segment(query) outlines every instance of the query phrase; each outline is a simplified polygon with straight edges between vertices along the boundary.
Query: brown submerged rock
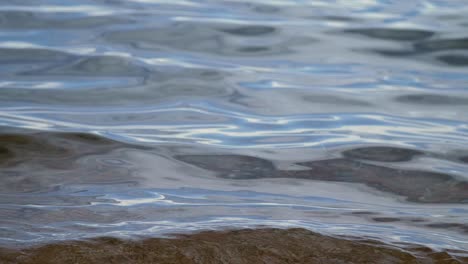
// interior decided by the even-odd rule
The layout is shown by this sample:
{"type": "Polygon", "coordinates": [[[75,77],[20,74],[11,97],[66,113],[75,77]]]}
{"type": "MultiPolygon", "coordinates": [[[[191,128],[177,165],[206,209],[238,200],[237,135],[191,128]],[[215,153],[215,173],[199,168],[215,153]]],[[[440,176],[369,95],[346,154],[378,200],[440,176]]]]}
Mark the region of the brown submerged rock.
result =
{"type": "Polygon", "coordinates": [[[23,131],[20,133],[0,133],[0,160],[1,168],[8,168],[23,163],[31,163],[34,161],[39,161],[43,164],[47,165],[60,163],[64,163],[70,167],[70,160],[75,160],[79,157],[98,153],[108,151],[124,144],[119,143],[103,138],[94,135],[82,133],[68,133],[38,132],[23,131]]]}
{"type": "MultiPolygon", "coordinates": [[[[0,127],[0,184],[0,193],[5,194],[48,191],[58,185],[67,184],[116,182],[131,181],[131,174],[127,169],[102,162],[105,158],[112,157],[111,152],[130,147],[130,145],[91,134],[79,133],[42,132],[30,130],[14,130],[0,127]]],[[[132,149],[144,149],[140,146],[131,146],[132,149]]]]}
{"type": "Polygon", "coordinates": [[[400,149],[392,150],[388,148],[373,148],[368,153],[361,149],[345,152],[345,157],[325,160],[317,160],[295,163],[307,168],[303,170],[278,170],[271,161],[255,157],[235,155],[178,155],[177,159],[204,169],[216,172],[218,177],[236,180],[243,180],[269,178],[296,178],[310,180],[356,183],[361,183],[378,190],[404,196],[411,202],[428,203],[468,203],[468,182],[458,179],[452,175],[436,172],[421,170],[400,169],[368,163],[364,160],[395,161],[406,161],[419,152],[400,149]]]}
{"type": "Polygon", "coordinates": [[[102,238],[86,241],[78,241],[45,245],[33,248],[23,249],[0,249],[0,263],[10,264],[15,263],[33,264],[60,263],[225,263],[233,264],[278,263],[427,263],[466,263],[468,258],[458,258],[447,252],[435,252],[429,248],[409,246],[405,250],[373,241],[356,241],[322,235],[303,229],[290,229],[286,230],[266,228],[264,229],[248,229],[232,231],[207,231],[195,234],[178,236],[174,238],[152,238],[139,241],[123,240],[112,238],[102,238]]]}
{"type": "Polygon", "coordinates": [[[299,164],[310,168],[311,170],[296,172],[293,177],[316,180],[362,183],[381,191],[388,192],[407,197],[407,201],[426,203],[468,203],[468,182],[459,180],[448,174],[419,170],[407,170],[391,168],[348,159],[332,159],[299,163],[299,164]]]}

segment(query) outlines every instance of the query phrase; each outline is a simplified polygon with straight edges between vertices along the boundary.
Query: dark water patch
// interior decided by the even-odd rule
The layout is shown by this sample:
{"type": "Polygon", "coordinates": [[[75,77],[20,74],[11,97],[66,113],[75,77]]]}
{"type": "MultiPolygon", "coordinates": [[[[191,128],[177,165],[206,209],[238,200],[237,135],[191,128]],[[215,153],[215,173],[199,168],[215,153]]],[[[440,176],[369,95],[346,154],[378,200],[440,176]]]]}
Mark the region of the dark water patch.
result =
{"type": "Polygon", "coordinates": [[[307,37],[282,37],[278,34],[273,35],[280,41],[268,41],[266,45],[257,46],[248,43],[242,44],[236,42],[229,38],[242,38],[255,36],[259,34],[263,37],[271,34],[274,28],[253,26],[222,30],[229,30],[228,32],[222,31],[215,25],[178,23],[167,25],[165,27],[127,30],[123,31],[115,31],[104,34],[104,38],[111,42],[131,45],[136,48],[158,51],[178,50],[184,51],[210,53],[219,55],[238,56],[257,56],[286,54],[291,53],[294,47],[303,46],[317,41],[307,37]]]}
{"type": "Polygon", "coordinates": [[[237,49],[239,52],[244,53],[252,53],[267,52],[269,51],[269,47],[261,46],[247,46],[237,49]]]}
{"type": "Polygon", "coordinates": [[[377,212],[363,211],[356,211],[358,212],[353,212],[350,214],[355,215],[366,215],[364,216],[371,215],[375,215],[379,214],[377,212]]]}
{"type": "Polygon", "coordinates": [[[419,53],[422,52],[429,52],[444,51],[463,50],[467,50],[468,48],[468,38],[455,38],[451,39],[440,39],[430,40],[419,42],[414,44],[414,50],[419,53]]]}
{"type": "Polygon", "coordinates": [[[325,16],[319,16],[315,18],[320,20],[323,19],[324,19],[332,21],[345,22],[359,22],[362,20],[356,17],[346,16],[331,15],[327,15],[325,16]]]}
{"type": "Polygon", "coordinates": [[[263,15],[273,15],[280,14],[283,10],[282,8],[275,6],[277,5],[272,4],[257,2],[230,2],[228,7],[233,8],[231,7],[242,9],[243,12],[245,12],[263,15]]]}
{"type": "Polygon", "coordinates": [[[427,222],[425,221],[427,220],[418,218],[416,219],[409,219],[410,222],[414,223],[418,223],[427,222]]]}
{"type": "Polygon", "coordinates": [[[63,62],[75,57],[71,55],[64,52],[46,49],[34,48],[0,48],[0,62],[5,63],[11,64],[30,63],[42,63],[63,62]]]}
{"type": "Polygon", "coordinates": [[[412,58],[411,56],[418,54],[416,53],[412,50],[396,49],[386,49],[376,48],[374,49],[368,49],[370,52],[378,54],[385,56],[398,58],[399,57],[403,57],[412,58]]]}
{"type": "MultiPolygon", "coordinates": [[[[414,58],[415,55],[419,55],[423,58],[431,58],[430,54],[438,52],[450,52],[464,50],[468,50],[468,38],[456,38],[452,39],[442,39],[426,40],[413,42],[410,48],[404,49],[370,49],[373,51],[383,55],[397,57],[405,57],[414,58]]],[[[449,54],[445,55],[442,55],[442,57],[447,56],[451,57],[456,55],[449,54]]]]}
{"type": "Polygon", "coordinates": [[[219,172],[221,177],[236,179],[246,179],[265,178],[274,177],[276,170],[272,162],[260,158],[236,155],[181,155],[174,157],[177,159],[187,163],[195,165],[204,169],[219,172]]]}
{"type": "Polygon", "coordinates": [[[3,146],[0,146],[0,164],[1,164],[9,159],[11,159],[14,155],[11,150],[3,146]]]}
{"type": "Polygon", "coordinates": [[[152,72],[151,80],[157,82],[168,82],[177,83],[181,81],[190,81],[191,83],[195,83],[203,81],[206,81],[206,85],[210,82],[219,82],[224,80],[231,76],[230,73],[221,69],[199,68],[173,68],[166,70],[162,70],[152,72]]]}
{"type": "Polygon", "coordinates": [[[358,100],[334,95],[324,95],[316,94],[314,95],[306,95],[302,97],[305,101],[318,104],[342,105],[361,106],[371,106],[372,104],[368,102],[362,100],[358,100]]]}
{"type": "Polygon", "coordinates": [[[304,229],[250,229],[230,231],[208,231],[187,235],[179,235],[173,238],[153,238],[136,241],[124,240],[113,238],[100,238],[87,241],[71,241],[58,244],[50,244],[32,248],[18,249],[8,249],[4,248],[0,250],[0,260],[5,264],[16,263],[98,263],[247,263],[393,263],[462,263],[468,259],[457,254],[432,250],[423,246],[407,245],[403,248],[392,246],[369,240],[362,241],[321,235],[304,229]]]}
{"type": "Polygon", "coordinates": [[[194,84],[190,84],[186,83],[186,84],[180,83],[182,84],[169,84],[151,87],[156,91],[154,91],[159,97],[163,98],[178,97],[191,97],[192,99],[198,97],[213,97],[227,95],[227,91],[222,89],[224,88],[213,85],[209,85],[205,86],[201,84],[200,85],[194,84]]]}
{"type": "MultiPolygon", "coordinates": [[[[322,22],[336,22],[349,23],[350,25],[354,23],[360,23],[364,20],[356,16],[334,15],[330,15],[332,14],[326,15],[320,14],[318,15],[308,16],[304,16],[304,18],[315,21],[322,22]]],[[[347,29],[339,32],[342,33],[346,32],[349,30],[353,30],[351,29],[347,29]]],[[[352,32],[347,32],[350,33],[354,33],[352,32]]]]}
{"type": "Polygon", "coordinates": [[[416,41],[425,39],[430,37],[434,35],[434,32],[430,31],[423,30],[409,29],[403,29],[381,28],[364,28],[360,29],[352,29],[344,30],[345,33],[351,33],[363,35],[368,37],[382,39],[386,40],[403,41],[416,41]]]}
{"type": "Polygon", "coordinates": [[[460,181],[447,174],[424,171],[397,169],[374,165],[352,160],[344,159],[333,159],[320,161],[302,162],[298,164],[311,168],[311,171],[305,171],[297,172],[297,177],[309,179],[331,181],[354,182],[363,183],[379,190],[405,196],[407,197],[408,201],[417,202],[440,203],[464,203],[468,202],[468,193],[465,191],[468,186],[468,182],[460,181]]]}
{"type": "Polygon", "coordinates": [[[27,86],[23,89],[19,89],[13,86],[5,85],[0,94],[0,103],[11,104],[12,102],[25,104],[82,106],[124,106],[160,103],[183,98],[189,98],[193,100],[204,98],[226,97],[235,91],[225,80],[228,75],[226,72],[206,69],[180,69],[176,70],[166,69],[149,69],[122,58],[116,57],[101,56],[83,59],[63,65],[50,67],[24,73],[26,75],[38,75],[51,76],[91,78],[101,78],[105,80],[112,80],[115,84],[121,79],[122,85],[104,85],[100,88],[70,89],[36,89],[27,86]]]}
{"type": "Polygon", "coordinates": [[[449,66],[459,67],[468,66],[467,57],[463,54],[457,54],[457,52],[466,51],[468,48],[468,38],[438,39],[424,39],[424,37],[412,39],[410,38],[406,39],[402,37],[400,40],[408,41],[412,44],[393,48],[365,48],[364,51],[379,54],[388,57],[416,60],[427,63],[438,64],[442,63],[449,66]]]}
{"type": "Polygon", "coordinates": [[[463,156],[465,157],[461,157],[459,160],[464,163],[468,163],[468,156],[463,156]]]}
{"type": "Polygon", "coordinates": [[[50,69],[27,74],[44,74],[42,75],[55,74],[69,76],[143,76],[148,72],[145,68],[125,58],[112,56],[93,56],[80,59],[74,62],[50,69]]]}
{"type": "Polygon", "coordinates": [[[305,170],[289,171],[276,169],[270,161],[254,157],[233,155],[184,155],[175,157],[180,160],[217,173],[219,177],[231,179],[289,178],[295,178],[324,181],[349,182],[362,183],[381,191],[388,192],[407,197],[408,201],[428,203],[468,203],[468,195],[466,191],[468,182],[461,181],[452,176],[447,174],[425,171],[398,169],[381,166],[373,165],[347,158],[300,162],[296,164],[310,168],[305,170]]]}
{"type": "Polygon", "coordinates": [[[134,106],[143,103],[159,103],[174,100],[178,98],[190,98],[192,101],[204,96],[212,98],[229,95],[229,91],[219,86],[214,85],[192,84],[185,83],[175,84],[160,84],[152,83],[147,85],[143,85],[138,89],[127,88],[115,89],[110,88],[106,89],[98,89],[84,92],[81,90],[72,90],[36,89],[24,89],[20,90],[16,89],[5,89],[0,95],[0,102],[12,102],[12,100],[18,103],[38,104],[43,105],[51,105],[90,106],[121,106],[119,105],[134,106]]]}
{"type": "Polygon", "coordinates": [[[413,104],[420,105],[418,104],[427,105],[468,105],[468,98],[451,96],[446,95],[434,94],[410,94],[406,95],[400,95],[394,99],[398,102],[409,104],[413,104]]]}
{"type": "Polygon", "coordinates": [[[432,222],[430,218],[428,219],[415,217],[405,216],[385,216],[376,212],[352,212],[350,215],[373,221],[379,223],[396,223],[396,222],[404,224],[408,226],[412,226],[422,228],[438,229],[449,230],[457,232],[468,233],[468,225],[463,223],[451,222],[453,223],[437,222],[432,222]],[[380,215],[382,216],[375,216],[380,215]]]}
{"type": "Polygon", "coordinates": [[[81,140],[87,142],[91,142],[101,144],[108,144],[113,141],[106,139],[106,138],[91,134],[81,133],[63,133],[61,136],[65,138],[67,138],[75,140],[81,140]]]}
{"type": "Polygon", "coordinates": [[[376,217],[372,218],[373,221],[380,222],[386,222],[384,223],[393,222],[399,222],[400,220],[399,218],[389,217],[376,217]]]}
{"type": "Polygon", "coordinates": [[[460,231],[466,233],[468,233],[468,224],[460,223],[432,223],[425,225],[428,227],[442,229],[451,229],[456,231],[460,231]]]}
{"type": "Polygon", "coordinates": [[[232,28],[221,29],[221,31],[230,34],[234,35],[252,37],[266,35],[274,33],[277,30],[273,27],[269,26],[244,26],[240,27],[232,28]]]}
{"type": "Polygon", "coordinates": [[[460,55],[440,55],[442,56],[437,56],[437,59],[449,65],[454,66],[468,66],[468,56],[460,55]]]}
{"type": "Polygon", "coordinates": [[[75,29],[93,27],[109,26],[118,24],[131,23],[130,19],[125,19],[109,16],[78,17],[72,18],[52,18],[37,14],[37,13],[21,11],[0,11],[0,28],[9,30],[28,29],[75,29]]]}
{"type": "Polygon", "coordinates": [[[250,4],[252,10],[257,13],[266,14],[271,14],[278,13],[282,10],[281,9],[273,5],[261,4],[250,4]]]}
{"type": "Polygon", "coordinates": [[[388,162],[399,162],[408,161],[416,156],[424,154],[419,151],[410,149],[391,147],[364,147],[362,148],[357,148],[349,150],[343,152],[343,155],[348,158],[355,159],[360,159],[373,161],[388,162]]]}

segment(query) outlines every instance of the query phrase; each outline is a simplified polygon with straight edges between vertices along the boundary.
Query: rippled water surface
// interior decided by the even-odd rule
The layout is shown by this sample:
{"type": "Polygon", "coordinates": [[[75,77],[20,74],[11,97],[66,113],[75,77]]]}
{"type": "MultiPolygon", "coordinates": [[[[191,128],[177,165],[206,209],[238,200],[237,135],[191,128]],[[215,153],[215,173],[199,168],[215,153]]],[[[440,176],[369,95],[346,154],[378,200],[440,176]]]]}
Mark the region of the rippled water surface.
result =
{"type": "Polygon", "coordinates": [[[365,237],[395,244],[408,243],[419,244],[436,249],[468,250],[468,15],[467,1],[324,1],[98,0],[44,0],[26,1],[6,0],[0,6],[0,243],[6,246],[105,236],[131,237],[161,235],[211,229],[256,227],[300,227],[326,234],[365,237]]]}

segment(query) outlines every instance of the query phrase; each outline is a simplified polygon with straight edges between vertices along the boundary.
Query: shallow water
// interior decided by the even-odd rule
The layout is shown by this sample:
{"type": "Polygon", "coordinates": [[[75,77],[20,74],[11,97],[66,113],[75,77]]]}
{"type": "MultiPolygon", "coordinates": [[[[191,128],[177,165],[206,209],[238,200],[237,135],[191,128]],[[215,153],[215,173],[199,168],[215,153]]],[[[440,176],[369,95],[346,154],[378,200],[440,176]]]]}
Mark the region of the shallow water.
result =
{"type": "Polygon", "coordinates": [[[463,263],[468,261],[468,257],[456,256],[459,252],[452,250],[445,252],[435,252],[427,247],[411,245],[404,245],[404,251],[400,249],[372,240],[357,238],[345,240],[321,235],[304,229],[286,229],[259,228],[255,229],[218,231],[206,231],[195,234],[180,235],[169,238],[154,238],[139,240],[124,240],[106,237],[84,241],[69,241],[64,243],[50,244],[20,250],[0,249],[0,262],[7,264],[20,262],[25,264],[62,263],[208,263],[250,264],[261,263],[348,263],[352,264],[369,263],[463,263]]]}
{"type": "Polygon", "coordinates": [[[263,226],[287,228],[299,227],[326,234],[370,238],[396,245],[403,243],[419,244],[437,250],[468,250],[468,56],[468,6],[462,1],[218,1],[101,0],[69,1],[39,0],[30,3],[9,0],[0,5],[0,245],[6,247],[106,236],[125,238],[192,232],[201,230],[263,226]]]}

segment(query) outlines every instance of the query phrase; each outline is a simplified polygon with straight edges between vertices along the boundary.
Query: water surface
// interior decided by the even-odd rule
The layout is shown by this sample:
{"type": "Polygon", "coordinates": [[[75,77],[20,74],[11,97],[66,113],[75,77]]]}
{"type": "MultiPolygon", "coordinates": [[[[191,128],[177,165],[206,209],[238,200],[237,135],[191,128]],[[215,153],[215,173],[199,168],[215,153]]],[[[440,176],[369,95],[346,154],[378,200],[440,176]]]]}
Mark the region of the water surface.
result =
{"type": "Polygon", "coordinates": [[[19,1],[10,0],[0,3],[0,244],[7,248],[107,236],[125,238],[164,236],[168,234],[265,226],[279,228],[298,227],[329,235],[343,235],[377,240],[394,245],[417,244],[438,251],[468,251],[468,61],[467,6],[465,1],[205,1],[112,0],[58,1],[53,0],[19,1]]]}

